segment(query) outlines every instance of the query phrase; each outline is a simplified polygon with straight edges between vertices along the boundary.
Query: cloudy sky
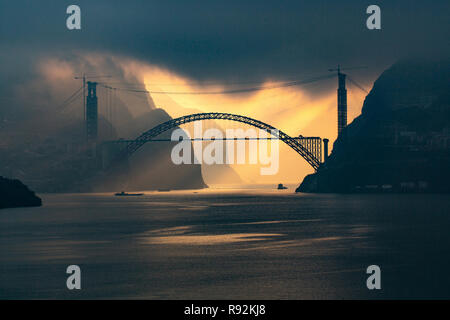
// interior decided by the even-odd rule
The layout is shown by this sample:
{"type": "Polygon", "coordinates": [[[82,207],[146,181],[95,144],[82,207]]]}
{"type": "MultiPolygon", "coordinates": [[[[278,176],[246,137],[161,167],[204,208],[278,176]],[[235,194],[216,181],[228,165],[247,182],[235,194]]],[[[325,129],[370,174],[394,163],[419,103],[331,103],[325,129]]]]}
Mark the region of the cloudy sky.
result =
{"type": "Polygon", "coordinates": [[[0,7],[2,46],[6,45],[18,50],[29,50],[37,55],[76,49],[106,51],[137,58],[156,64],[197,80],[249,78],[255,79],[321,72],[338,63],[345,65],[364,64],[379,68],[412,51],[432,46],[437,49],[448,49],[449,18],[449,2],[444,0],[426,1],[409,0],[377,1],[382,11],[382,31],[370,31],[365,27],[366,15],[365,10],[371,2],[356,0],[275,1],[271,0],[248,1],[242,0],[215,1],[207,0],[175,1],[118,1],[114,0],[64,1],[2,1],[0,7]],[[65,10],[70,3],[79,5],[82,12],[82,31],[68,31],[65,25],[66,15],[65,10]]]}
{"type": "MultiPolygon", "coordinates": [[[[50,1],[0,0],[0,99],[2,111],[20,100],[20,107],[25,109],[60,101],[78,86],[72,80],[74,75],[86,72],[94,65],[104,64],[104,59],[112,59],[115,75],[120,73],[120,78],[133,79],[143,82],[149,91],[213,91],[272,84],[282,81],[307,79],[328,74],[328,69],[339,64],[350,67],[365,66],[369,68],[349,72],[360,84],[369,89],[381,72],[399,59],[415,55],[436,56],[449,54],[449,30],[450,2],[446,0],[423,1],[405,0],[371,2],[358,0],[259,1],[233,0],[222,1],[204,0],[140,1],[98,0],[50,1]],[[375,3],[381,7],[382,30],[367,30],[366,25],[366,7],[375,3]],[[66,25],[66,7],[76,3],[81,9],[81,30],[67,30],[66,25]]],[[[335,94],[336,82],[334,78],[309,85],[260,91],[237,95],[196,95],[158,94],[152,95],[155,105],[164,108],[174,117],[191,110],[235,112],[248,115],[270,123],[293,135],[301,134],[327,137],[333,140],[336,136],[335,94]]],[[[365,94],[358,89],[349,87],[349,120],[359,115],[365,94]]],[[[293,154],[285,170],[287,177],[294,165],[304,174],[310,169],[293,154]]]]}

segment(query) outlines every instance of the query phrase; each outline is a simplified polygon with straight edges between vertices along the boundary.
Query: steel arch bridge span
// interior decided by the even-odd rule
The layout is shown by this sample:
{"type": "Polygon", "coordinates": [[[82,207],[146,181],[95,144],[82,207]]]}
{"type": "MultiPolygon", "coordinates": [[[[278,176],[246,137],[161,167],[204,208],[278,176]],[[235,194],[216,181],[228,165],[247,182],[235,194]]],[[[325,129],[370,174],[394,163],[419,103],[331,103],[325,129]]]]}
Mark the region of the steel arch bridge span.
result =
{"type": "Polygon", "coordinates": [[[317,156],[322,152],[315,152],[309,149],[307,144],[301,142],[302,137],[292,137],[270,125],[258,120],[253,119],[249,117],[234,114],[224,113],[197,113],[176,118],[160,124],[145,132],[134,140],[128,143],[126,150],[126,156],[130,156],[146,143],[162,133],[171,129],[187,123],[205,120],[227,120],[239,122],[255,127],[270,133],[276,138],[281,140],[294,150],[301,156],[316,170],[318,169],[321,163],[321,156],[317,156]],[[276,130],[278,135],[272,133],[271,130],[276,130]]]}

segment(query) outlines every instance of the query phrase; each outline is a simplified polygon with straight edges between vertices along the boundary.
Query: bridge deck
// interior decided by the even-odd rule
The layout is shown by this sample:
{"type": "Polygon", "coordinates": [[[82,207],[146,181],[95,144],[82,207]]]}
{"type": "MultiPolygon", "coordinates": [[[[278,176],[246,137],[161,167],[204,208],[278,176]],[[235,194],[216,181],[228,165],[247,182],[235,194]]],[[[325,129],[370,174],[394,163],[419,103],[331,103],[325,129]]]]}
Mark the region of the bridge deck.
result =
{"type": "Polygon", "coordinates": [[[122,144],[126,144],[125,150],[118,158],[118,160],[128,157],[139,149],[143,145],[148,142],[167,141],[174,141],[170,139],[157,139],[155,137],[165,132],[184,124],[196,121],[211,120],[230,120],[246,124],[260,129],[272,134],[272,136],[263,138],[257,137],[229,138],[211,138],[207,139],[201,138],[187,138],[186,140],[196,141],[233,140],[268,140],[277,139],[282,141],[298,153],[317,171],[321,163],[322,153],[322,139],[319,137],[306,137],[300,136],[296,137],[292,137],[278,129],[261,121],[256,120],[245,116],[226,113],[199,113],[180,117],[162,123],[145,132],[134,140],[119,140],[112,143],[122,144]]]}

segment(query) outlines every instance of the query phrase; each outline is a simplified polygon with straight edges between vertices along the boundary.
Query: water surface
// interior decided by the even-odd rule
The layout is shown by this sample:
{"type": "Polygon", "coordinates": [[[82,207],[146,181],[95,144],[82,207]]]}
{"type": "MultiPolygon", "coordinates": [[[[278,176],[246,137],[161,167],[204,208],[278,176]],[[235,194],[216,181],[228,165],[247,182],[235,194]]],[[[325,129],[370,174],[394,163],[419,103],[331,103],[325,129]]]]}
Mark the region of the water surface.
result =
{"type": "Polygon", "coordinates": [[[110,194],[43,194],[44,207],[0,210],[0,298],[65,299],[100,298],[179,299],[329,299],[450,298],[450,198],[446,195],[341,195],[293,194],[292,190],[234,189],[212,189],[201,191],[149,192],[141,197],[115,197],[110,194]],[[82,290],[70,292],[66,287],[66,267],[72,264],[80,265],[82,272],[82,290]],[[373,264],[380,265],[382,272],[382,291],[369,291],[366,286],[366,267],[373,264]]]}

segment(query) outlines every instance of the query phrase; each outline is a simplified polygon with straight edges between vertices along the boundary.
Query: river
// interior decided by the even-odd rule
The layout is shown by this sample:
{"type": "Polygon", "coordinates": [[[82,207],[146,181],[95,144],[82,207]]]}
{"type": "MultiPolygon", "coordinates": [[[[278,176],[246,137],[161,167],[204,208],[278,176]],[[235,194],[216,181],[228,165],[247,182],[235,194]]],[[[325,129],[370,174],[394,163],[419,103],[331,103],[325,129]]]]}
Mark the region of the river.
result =
{"type": "Polygon", "coordinates": [[[230,189],[212,189],[163,192],[146,192],[142,197],[116,197],[111,194],[42,194],[44,206],[37,208],[0,209],[0,299],[101,299],[114,298],[137,299],[384,299],[407,298],[450,298],[450,197],[446,195],[416,194],[379,194],[351,195],[325,194],[294,194],[293,189],[277,190],[260,188],[230,189]],[[77,264],[81,269],[81,290],[68,290],[66,286],[66,267],[77,264]],[[371,265],[379,265],[381,272],[381,290],[368,290],[366,268],[371,265]]]}

